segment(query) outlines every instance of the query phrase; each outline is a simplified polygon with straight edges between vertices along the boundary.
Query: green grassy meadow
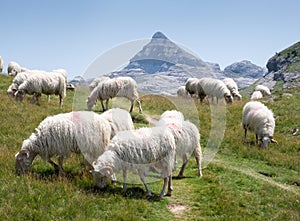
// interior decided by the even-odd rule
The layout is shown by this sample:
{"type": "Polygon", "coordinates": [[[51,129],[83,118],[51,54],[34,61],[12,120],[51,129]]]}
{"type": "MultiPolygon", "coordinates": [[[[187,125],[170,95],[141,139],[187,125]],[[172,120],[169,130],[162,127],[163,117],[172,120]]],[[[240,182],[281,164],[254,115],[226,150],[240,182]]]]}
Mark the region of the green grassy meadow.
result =
{"type": "MultiPolygon", "coordinates": [[[[274,137],[279,144],[271,144],[268,149],[261,149],[254,144],[255,136],[249,131],[246,144],[243,143],[243,131],[241,127],[242,108],[249,98],[244,97],[242,101],[227,106],[225,115],[215,121],[211,116],[211,108],[208,104],[201,106],[195,100],[196,113],[190,110],[187,117],[191,122],[196,122],[200,130],[202,151],[206,152],[208,140],[212,139],[209,134],[214,127],[213,122],[218,124],[218,120],[226,122],[225,132],[220,146],[213,160],[203,168],[203,178],[197,178],[197,167],[194,158],[190,159],[183,179],[175,179],[178,171],[174,172],[173,187],[173,195],[160,200],[156,197],[148,198],[142,184],[129,184],[127,193],[122,193],[122,182],[108,186],[105,191],[97,190],[94,186],[93,177],[82,165],[83,160],[82,156],[74,154],[64,162],[65,175],[56,175],[51,165],[41,160],[37,157],[31,167],[31,173],[21,176],[16,175],[14,169],[14,157],[21,147],[23,140],[28,138],[34,130],[45,117],[63,112],[72,111],[75,92],[68,91],[64,103],[63,109],[59,108],[59,99],[52,95],[49,105],[45,95],[41,96],[41,105],[32,104],[29,97],[21,103],[11,99],[5,93],[13,78],[4,75],[0,75],[0,114],[1,118],[0,137],[0,220],[180,220],[300,220],[300,136],[293,136],[289,131],[294,128],[300,128],[300,88],[289,89],[284,91],[275,91],[272,101],[264,103],[273,111],[277,118],[274,137]],[[291,97],[283,96],[283,93],[292,93],[291,97]]],[[[152,116],[156,118],[166,110],[173,109],[177,106],[189,108],[185,101],[176,105],[172,104],[171,99],[152,95],[146,95],[141,98],[144,114],[152,116]]],[[[138,109],[135,105],[133,116],[136,127],[149,126],[145,116],[138,114],[138,109]]],[[[150,188],[154,193],[159,194],[163,181],[150,183],[150,188]]],[[[100,107],[97,103],[96,112],[101,111],[100,107]]]]}

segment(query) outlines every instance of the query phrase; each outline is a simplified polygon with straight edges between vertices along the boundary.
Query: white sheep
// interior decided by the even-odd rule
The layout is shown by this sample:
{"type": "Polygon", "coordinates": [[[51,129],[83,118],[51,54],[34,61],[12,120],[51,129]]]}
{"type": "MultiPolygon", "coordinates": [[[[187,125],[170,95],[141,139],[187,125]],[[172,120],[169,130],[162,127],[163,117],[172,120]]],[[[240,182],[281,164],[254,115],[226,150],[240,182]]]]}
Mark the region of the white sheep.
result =
{"type": "Polygon", "coordinates": [[[221,100],[225,99],[226,103],[228,103],[228,104],[233,102],[233,99],[229,90],[226,86],[223,81],[217,79],[211,78],[200,78],[198,84],[198,89],[199,97],[202,104],[202,102],[206,95],[207,96],[212,99],[217,98],[217,104],[219,100],[221,100]]]}
{"type": "Polygon", "coordinates": [[[42,159],[52,164],[56,172],[63,171],[63,160],[68,157],[72,153],[82,153],[87,161],[91,163],[96,160],[99,155],[103,153],[110,140],[111,132],[110,126],[107,120],[106,120],[98,114],[88,111],[80,111],[76,112],[64,113],[48,117],[42,121],[36,129],[36,133],[33,133],[28,139],[24,140],[20,151],[16,154],[15,159],[16,159],[15,164],[16,171],[19,175],[27,172],[34,159],[38,155],[40,155],[42,159]],[[58,159],[59,165],[53,162],[51,158],[56,156],[58,159]]]}
{"type": "Polygon", "coordinates": [[[101,114],[101,116],[109,122],[111,127],[111,138],[115,136],[117,132],[122,131],[128,130],[132,130],[134,129],[134,125],[131,117],[128,111],[121,109],[117,108],[113,108],[109,110],[108,110],[101,114]]]}
{"type": "Polygon", "coordinates": [[[181,86],[179,87],[178,87],[177,91],[177,95],[178,97],[187,98],[189,97],[189,95],[188,91],[187,91],[185,86],[181,86]]]}
{"type": "Polygon", "coordinates": [[[252,94],[250,99],[253,100],[258,100],[263,98],[263,96],[261,92],[262,91],[254,91],[252,94]]]}
{"type": "Polygon", "coordinates": [[[110,177],[114,172],[123,171],[123,191],[126,191],[126,184],[127,170],[135,171],[137,170],[141,180],[145,186],[148,196],[152,195],[150,190],[146,182],[145,177],[150,167],[159,171],[164,179],[164,184],[160,195],[161,199],[164,195],[167,184],[168,184],[168,191],[166,195],[171,196],[172,188],[172,170],[175,158],[175,143],[174,138],[170,131],[163,127],[155,127],[153,128],[143,128],[136,130],[119,132],[111,141],[107,149],[93,164],[93,176],[97,187],[102,187],[103,183],[103,177],[110,177]]]}
{"type": "Polygon", "coordinates": [[[256,144],[258,144],[259,139],[262,143],[262,147],[267,149],[269,142],[277,143],[277,141],[273,139],[273,137],[275,126],[275,122],[273,114],[274,113],[265,106],[265,105],[260,102],[256,101],[251,101],[247,103],[246,103],[243,109],[242,121],[242,125],[245,133],[244,134],[244,143],[246,140],[247,130],[249,130],[255,133],[256,137],[256,144]]]}
{"type": "Polygon", "coordinates": [[[184,117],[182,113],[178,111],[173,110],[171,111],[165,111],[161,116],[156,126],[164,126],[171,130],[175,140],[176,150],[176,156],[182,157],[182,165],[178,177],[181,178],[183,177],[183,174],[188,161],[188,155],[194,153],[198,167],[198,176],[201,177],[202,173],[201,163],[202,157],[200,141],[200,136],[198,128],[195,125],[188,121],[184,121],[184,117]]]}
{"type": "Polygon", "coordinates": [[[56,94],[54,95],[59,95],[60,103],[60,107],[62,108],[63,103],[63,99],[66,95],[66,80],[64,76],[60,73],[56,72],[44,72],[42,73],[35,73],[31,75],[19,86],[18,90],[15,94],[16,98],[21,101],[22,101],[25,95],[25,94],[34,95],[38,104],[39,104],[39,97],[40,97],[42,93],[47,95],[56,94]]]}
{"type": "Polygon", "coordinates": [[[255,91],[260,91],[261,92],[263,96],[271,95],[270,89],[267,87],[263,85],[258,85],[255,87],[255,91]]]}
{"type": "Polygon", "coordinates": [[[111,79],[109,77],[101,76],[103,77],[99,77],[94,79],[93,80],[89,85],[89,87],[90,91],[94,91],[93,90],[99,83],[108,79],[111,79]]]}
{"type": "Polygon", "coordinates": [[[7,70],[9,76],[15,76],[19,73],[24,71],[28,71],[28,69],[26,68],[21,67],[19,64],[13,61],[12,61],[10,62],[9,62],[7,70]]]}
{"type": "Polygon", "coordinates": [[[0,55],[0,73],[2,73],[4,64],[2,57],[0,55]]]}
{"type": "Polygon", "coordinates": [[[242,98],[242,97],[238,90],[238,87],[235,81],[231,78],[227,78],[223,79],[223,81],[226,86],[230,91],[232,96],[237,100],[241,100],[242,98]]]}
{"type": "Polygon", "coordinates": [[[142,113],[141,103],[140,102],[137,90],[137,85],[135,81],[135,80],[130,77],[116,77],[118,78],[108,79],[99,83],[93,90],[90,94],[87,100],[87,104],[88,110],[91,110],[92,108],[95,104],[97,99],[100,100],[102,107],[103,111],[107,110],[108,108],[108,102],[110,98],[119,97],[124,97],[131,101],[131,106],[129,112],[132,112],[134,103],[135,100],[138,104],[140,114],[141,113],[142,113]],[[106,106],[104,109],[103,100],[106,100],[106,106]]]}

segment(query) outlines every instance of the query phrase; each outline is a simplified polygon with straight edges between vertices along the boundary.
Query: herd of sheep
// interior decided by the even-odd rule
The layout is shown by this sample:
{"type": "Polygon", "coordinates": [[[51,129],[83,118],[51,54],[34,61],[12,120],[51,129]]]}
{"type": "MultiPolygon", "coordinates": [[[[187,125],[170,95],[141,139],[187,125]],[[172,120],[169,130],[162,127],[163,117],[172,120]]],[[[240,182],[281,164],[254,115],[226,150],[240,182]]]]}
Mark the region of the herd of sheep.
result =
{"type": "MultiPolygon", "coordinates": [[[[22,147],[15,157],[15,168],[18,175],[26,173],[37,155],[51,164],[57,173],[64,173],[63,162],[72,153],[82,153],[87,164],[91,167],[95,185],[100,188],[104,188],[107,184],[107,178],[115,182],[117,172],[123,172],[123,190],[126,191],[127,171],[137,171],[140,178],[145,187],[148,196],[153,195],[146,181],[149,171],[155,171],[164,181],[160,195],[161,199],[165,195],[171,196],[172,190],[172,177],[177,157],[183,160],[177,177],[183,177],[184,172],[189,156],[194,156],[198,167],[198,177],[202,177],[202,154],[200,142],[200,134],[197,126],[186,120],[181,112],[174,110],[165,111],[153,127],[135,129],[130,113],[133,109],[134,101],[138,104],[139,112],[143,113],[137,90],[137,83],[131,77],[120,77],[111,79],[106,77],[95,78],[90,85],[90,94],[87,99],[87,111],[76,111],[49,116],[43,120],[29,138],[23,141],[22,147]],[[115,97],[126,97],[131,103],[129,112],[118,108],[108,109],[108,101],[115,97]],[[98,99],[101,103],[104,113],[98,114],[91,110],[98,99]],[[52,161],[52,157],[57,157],[58,164],[52,161]],[[107,102],[105,107],[103,101],[107,102]]],[[[33,99],[38,103],[41,94],[51,95],[52,94],[59,95],[61,108],[66,92],[67,72],[63,69],[54,70],[50,72],[22,68],[15,62],[10,62],[8,66],[8,76],[15,76],[7,91],[8,95],[21,101],[26,94],[33,95],[33,99]]],[[[278,143],[273,137],[275,126],[275,121],[272,111],[259,101],[253,101],[270,94],[269,89],[263,86],[257,86],[251,97],[251,101],[245,104],[242,114],[242,126],[245,132],[244,140],[246,140],[247,130],[252,131],[256,136],[256,143],[261,142],[261,146],[267,148],[270,142],[278,143]]],[[[193,97],[200,100],[201,105],[206,97],[212,104],[218,104],[225,101],[228,105],[235,100],[242,100],[237,85],[232,78],[227,78],[222,81],[211,78],[189,78],[184,86],[178,88],[177,95],[184,98],[193,97]]],[[[3,62],[0,62],[0,69],[3,69],[3,62]]]]}

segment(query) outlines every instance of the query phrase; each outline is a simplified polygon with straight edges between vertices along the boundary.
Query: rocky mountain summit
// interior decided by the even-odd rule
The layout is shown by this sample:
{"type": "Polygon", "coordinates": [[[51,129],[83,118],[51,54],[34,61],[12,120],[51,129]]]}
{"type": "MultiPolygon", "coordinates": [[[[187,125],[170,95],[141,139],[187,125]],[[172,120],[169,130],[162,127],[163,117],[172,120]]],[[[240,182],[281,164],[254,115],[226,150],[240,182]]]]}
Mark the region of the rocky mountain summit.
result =
{"type": "Polygon", "coordinates": [[[267,65],[268,73],[256,83],[258,84],[263,84],[267,86],[272,90],[276,85],[280,84],[282,88],[287,88],[291,87],[300,86],[300,42],[298,42],[280,52],[276,54],[268,60],[267,65]]]}
{"type": "Polygon", "coordinates": [[[140,51],[133,55],[126,66],[120,70],[104,74],[110,77],[129,76],[136,80],[138,86],[138,90],[148,93],[158,94],[162,93],[175,95],[179,86],[184,85],[187,79],[191,77],[201,78],[204,77],[213,77],[221,80],[227,77],[231,77],[234,78],[240,88],[249,86],[250,85],[265,74],[265,70],[253,64],[249,61],[244,61],[238,62],[226,67],[224,71],[221,70],[219,64],[210,62],[206,62],[187,50],[168,39],[162,32],[156,32],[152,37],[150,41],[144,45],[140,51]]]}

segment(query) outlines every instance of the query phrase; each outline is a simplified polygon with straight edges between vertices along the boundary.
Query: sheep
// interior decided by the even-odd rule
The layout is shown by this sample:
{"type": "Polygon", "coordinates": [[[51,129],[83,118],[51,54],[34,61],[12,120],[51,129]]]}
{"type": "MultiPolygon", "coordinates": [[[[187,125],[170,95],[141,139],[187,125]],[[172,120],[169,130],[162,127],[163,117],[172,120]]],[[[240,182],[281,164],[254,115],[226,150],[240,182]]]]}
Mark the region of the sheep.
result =
{"type": "Polygon", "coordinates": [[[114,172],[123,171],[123,191],[126,192],[126,186],[127,170],[138,170],[138,174],[146,189],[148,197],[152,195],[152,194],[145,180],[145,175],[147,175],[148,169],[153,167],[154,168],[161,172],[162,177],[164,178],[164,182],[162,190],[160,194],[160,198],[163,198],[167,183],[168,185],[168,189],[167,196],[171,196],[172,188],[172,170],[175,158],[175,143],[174,138],[170,131],[163,127],[155,127],[151,128],[142,128],[135,130],[119,132],[111,141],[106,150],[97,160],[93,162],[93,174],[96,186],[101,188],[103,184],[103,177],[110,177],[114,172]]]}
{"type": "Polygon", "coordinates": [[[130,77],[120,77],[112,79],[108,79],[99,83],[93,90],[88,97],[87,102],[87,107],[90,111],[95,104],[97,99],[99,99],[101,103],[103,111],[107,110],[108,108],[108,102],[110,98],[117,97],[124,97],[130,100],[131,104],[131,106],[129,112],[132,112],[134,103],[135,100],[138,104],[140,114],[141,112],[142,114],[142,110],[140,101],[138,97],[137,86],[135,80],[130,77]],[[106,106],[104,109],[103,100],[106,100],[106,106]]]}
{"type": "Polygon", "coordinates": [[[36,129],[36,133],[33,133],[28,139],[24,140],[20,151],[15,156],[15,165],[16,173],[20,175],[28,172],[30,166],[37,155],[39,155],[44,160],[52,164],[56,172],[63,172],[63,160],[67,158],[72,153],[82,153],[87,161],[91,163],[96,160],[99,155],[103,153],[110,140],[111,133],[111,129],[108,121],[106,120],[98,114],[88,111],[79,111],[77,112],[61,113],[61,114],[50,116],[43,120],[36,129]],[[50,159],[55,156],[58,157],[59,166],[50,159]]]}
{"type": "Polygon", "coordinates": [[[223,79],[223,81],[226,86],[230,91],[232,96],[237,100],[241,100],[242,98],[242,97],[238,90],[238,87],[235,81],[231,78],[227,78],[223,79]]]}
{"type": "Polygon", "coordinates": [[[271,95],[271,93],[268,87],[267,87],[263,85],[258,85],[255,87],[255,91],[260,91],[261,92],[263,96],[271,95]]]}
{"type": "Polygon", "coordinates": [[[29,70],[31,71],[27,71],[21,72],[17,75],[14,77],[12,84],[9,87],[7,91],[8,96],[10,97],[14,97],[14,94],[17,92],[18,88],[31,74],[40,72],[42,71],[36,70],[29,70]]]}
{"type": "Polygon", "coordinates": [[[188,121],[184,121],[184,118],[182,113],[178,111],[173,110],[171,111],[165,111],[161,116],[156,126],[166,126],[172,133],[175,139],[176,149],[176,155],[182,158],[183,163],[180,171],[177,177],[182,178],[186,166],[188,161],[187,154],[191,154],[194,153],[198,167],[198,176],[200,177],[202,176],[201,159],[202,157],[200,141],[200,136],[198,128],[195,125],[188,121]]]}
{"type": "Polygon", "coordinates": [[[99,77],[94,79],[93,80],[89,85],[89,87],[90,91],[94,91],[93,90],[99,83],[108,79],[111,79],[109,77],[101,76],[103,77],[99,77]]]}
{"type": "Polygon", "coordinates": [[[9,62],[7,70],[9,76],[15,76],[19,73],[21,72],[28,71],[28,69],[26,68],[21,67],[19,64],[13,61],[12,61],[10,62],[9,62]]]}
{"type": "Polygon", "coordinates": [[[185,86],[180,86],[177,90],[177,95],[178,97],[187,98],[189,97],[189,95],[188,91],[187,91],[185,86]]]}
{"type": "Polygon", "coordinates": [[[59,95],[60,103],[60,108],[62,108],[63,103],[63,99],[66,95],[66,82],[65,78],[61,73],[55,72],[45,72],[41,73],[35,73],[31,75],[19,86],[18,90],[15,94],[16,98],[21,101],[22,101],[26,93],[27,94],[33,94],[36,99],[36,100],[39,105],[39,97],[40,97],[42,93],[47,95],[56,94],[54,95],[59,95]]]}
{"type": "Polygon", "coordinates": [[[255,133],[256,137],[256,144],[258,145],[259,138],[262,143],[261,147],[263,148],[267,148],[269,143],[271,142],[273,143],[277,143],[277,141],[273,139],[273,137],[275,126],[275,122],[274,117],[272,111],[268,109],[265,105],[260,102],[256,101],[251,101],[247,103],[246,103],[244,107],[243,108],[242,120],[242,124],[244,131],[244,143],[246,140],[247,130],[249,130],[255,133]]]}
{"type": "Polygon", "coordinates": [[[225,99],[226,103],[229,104],[233,102],[233,99],[229,90],[226,86],[223,81],[217,79],[209,78],[200,78],[198,84],[198,89],[199,97],[202,104],[203,100],[205,97],[206,96],[210,97],[212,100],[215,96],[217,99],[217,104],[219,99],[225,99]]]}
{"type": "Polygon", "coordinates": [[[0,73],[2,73],[4,64],[2,57],[0,55],[0,73]]]}
{"type": "Polygon", "coordinates": [[[262,91],[254,91],[252,94],[250,99],[253,100],[258,100],[262,98],[263,98],[263,96],[261,92],[262,91]]]}
{"type": "Polygon", "coordinates": [[[111,138],[113,138],[116,134],[117,132],[127,130],[132,130],[134,129],[134,125],[131,117],[128,111],[121,109],[117,108],[113,108],[101,114],[101,116],[109,122],[111,127],[111,138]]]}

